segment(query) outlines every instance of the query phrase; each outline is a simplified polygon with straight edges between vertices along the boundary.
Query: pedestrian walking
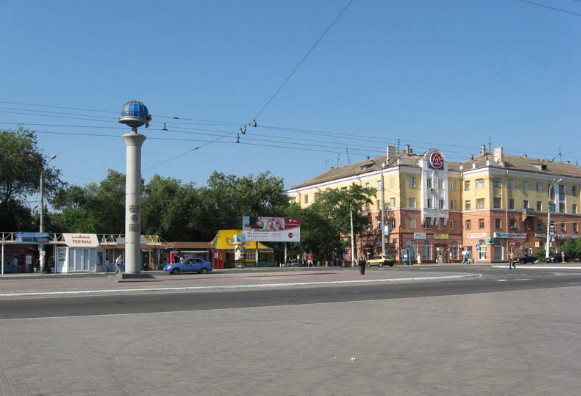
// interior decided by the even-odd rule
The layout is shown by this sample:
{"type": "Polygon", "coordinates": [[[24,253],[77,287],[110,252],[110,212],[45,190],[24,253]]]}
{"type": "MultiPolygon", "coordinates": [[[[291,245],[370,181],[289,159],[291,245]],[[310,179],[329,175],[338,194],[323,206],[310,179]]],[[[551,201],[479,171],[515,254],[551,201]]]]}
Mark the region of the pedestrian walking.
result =
{"type": "Polygon", "coordinates": [[[358,257],[358,264],[361,276],[362,274],[364,276],[367,263],[366,259],[364,254],[360,253],[358,257]]]}
{"type": "Polygon", "coordinates": [[[308,252],[307,259],[308,267],[312,267],[314,266],[313,259],[313,255],[311,251],[309,254],[308,252]]]}
{"type": "Polygon", "coordinates": [[[509,269],[515,268],[516,270],[516,265],[514,257],[514,253],[511,251],[509,254],[509,269]]]}
{"type": "Polygon", "coordinates": [[[115,261],[115,274],[120,273],[121,271],[121,266],[123,261],[122,256],[121,254],[120,254],[115,261]]]}

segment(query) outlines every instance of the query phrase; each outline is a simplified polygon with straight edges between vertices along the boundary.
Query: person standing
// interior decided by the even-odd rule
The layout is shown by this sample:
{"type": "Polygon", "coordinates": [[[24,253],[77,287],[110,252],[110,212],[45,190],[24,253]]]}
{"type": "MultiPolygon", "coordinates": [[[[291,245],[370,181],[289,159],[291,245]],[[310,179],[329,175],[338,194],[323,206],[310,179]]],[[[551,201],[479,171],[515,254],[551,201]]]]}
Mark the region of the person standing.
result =
{"type": "Polygon", "coordinates": [[[510,253],[509,254],[509,269],[515,268],[516,270],[516,265],[514,257],[514,254],[511,249],[510,253]]]}
{"type": "Polygon", "coordinates": [[[307,256],[307,260],[308,264],[309,267],[313,267],[314,265],[313,260],[313,256],[312,252],[309,252],[307,256]]]}
{"type": "Polygon", "coordinates": [[[121,271],[121,266],[123,261],[122,256],[121,254],[116,258],[115,263],[115,274],[120,273],[121,271]]]}
{"type": "Polygon", "coordinates": [[[363,253],[360,253],[358,257],[358,264],[361,276],[362,274],[364,276],[367,263],[365,256],[363,253]]]}

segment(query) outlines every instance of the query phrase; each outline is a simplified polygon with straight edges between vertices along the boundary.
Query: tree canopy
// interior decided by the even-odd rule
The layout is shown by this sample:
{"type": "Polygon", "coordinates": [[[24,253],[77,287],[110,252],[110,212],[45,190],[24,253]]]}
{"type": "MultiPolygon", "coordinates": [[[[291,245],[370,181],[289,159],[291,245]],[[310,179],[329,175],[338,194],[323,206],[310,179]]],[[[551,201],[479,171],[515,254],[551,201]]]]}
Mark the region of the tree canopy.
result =
{"type": "Polygon", "coordinates": [[[60,171],[53,167],[49,166],[45,155],[38,149],[36,135],[32,132],[19,127],[17,131],[0,131],[0,231],[21,230],[31,230],[35,225],[32,213],[27,202],[31,195],[39,193],[41,174],[43,175],[43,191],[46,198],[50,197],[64,184],[60,178],[60,171]]]}

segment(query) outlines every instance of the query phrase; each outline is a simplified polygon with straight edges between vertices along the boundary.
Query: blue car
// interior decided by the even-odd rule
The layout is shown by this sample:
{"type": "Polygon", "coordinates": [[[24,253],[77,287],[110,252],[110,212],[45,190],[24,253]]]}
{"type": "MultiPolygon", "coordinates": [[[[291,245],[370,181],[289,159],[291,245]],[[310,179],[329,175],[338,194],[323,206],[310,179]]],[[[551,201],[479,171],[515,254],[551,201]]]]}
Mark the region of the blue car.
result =
{"type": "Polygon", "coordinates": [[[190,273],[198,273],[205,274],[212,271],[212,264],[209,262],[200,258],[189,258],[177,263],[167,264],[164,268],[164,270],[171,274],[190,273]]]}

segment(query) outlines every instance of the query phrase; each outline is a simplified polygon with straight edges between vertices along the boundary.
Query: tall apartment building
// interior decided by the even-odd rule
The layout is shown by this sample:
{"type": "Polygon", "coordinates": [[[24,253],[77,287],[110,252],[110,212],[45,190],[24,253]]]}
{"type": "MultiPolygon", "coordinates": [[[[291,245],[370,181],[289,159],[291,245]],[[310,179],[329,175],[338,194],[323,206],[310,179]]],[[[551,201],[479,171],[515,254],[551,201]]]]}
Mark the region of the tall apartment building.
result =
{"type": "Polygon", "coordinates": [[[305,182],[291,188],[288,192],[290,199],[304,207],[311,205],[322,190],[346,188],[353,183],[377,189],[374,205],[358,209],[369,216],[372,227],[358,238],[358,246],[373,255],[381,252],[381,188],[385,199],[385,213],[387,252],[402,261],[402,252],[409,252],[410,259],[415,260],[420,256],[422,261],[436,261],[440,256],[445,263],[451,257],[458,261],[462,251],[468,251],[474,262],[506,261],[511,248],[515,254],[544,248],[547,240],[547,222],[550,203],[554,204],[554,210],[550,215],[555,233],[552,247],[559,247],[566,238],[579,238],[581,168],[575,165],[533,158],[506,155],[500,147],[490,153],[483,147],[479,155],[462,163],[447,161],[443,152],[438,149],[431,149],[421,154],[415,154],[410,148],[397,153],[394,146],[388,146],[386,155],[329,170],[305,182]]]}

